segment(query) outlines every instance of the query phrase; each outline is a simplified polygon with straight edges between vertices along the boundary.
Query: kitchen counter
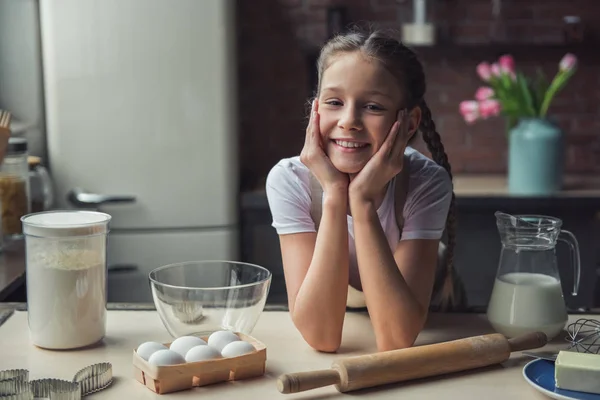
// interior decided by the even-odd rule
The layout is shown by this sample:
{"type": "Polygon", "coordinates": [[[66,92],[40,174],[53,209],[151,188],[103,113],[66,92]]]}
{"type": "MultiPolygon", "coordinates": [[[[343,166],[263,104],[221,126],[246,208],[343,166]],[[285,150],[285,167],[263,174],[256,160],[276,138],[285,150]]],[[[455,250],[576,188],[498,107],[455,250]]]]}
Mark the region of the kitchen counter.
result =
{"type": "Polygon", "coordinates": [[[457,174],[454,178],[454,184],[457,206],[464,208],[518,208],[536,210],[542,208],[568,208],[575,207],[586,209],[598,210],[600,205],[600,177],[588,175],[565,175],[563,189],[552,196],[526,196],[510,194],[508,190],[507,175],[490,175],[480,174],[474,175],[457,174]]]}
{"type": "MultiPolygon", "coordinates": [[[[333,386],[291,395],[280,394],[276,388],[276,378],[283,373],[328,368],[334,360],[340,357],[375,352],[375,341],[368,316],[363,313],[348,313],[344,329],[343,346],[338,354],[317,353],[306,344],[294,327],[286,311],[264,311],[252,335],[267,346],[267,368],[264,377],[243,381],[223,383],[164,395],[156,395],[133,378],[132,350],[143,341],[172,341],[156,312],[147,310],[127,311],[122,308],[108,311],[107,335],[102,344],[85,350],[56,352],[39,349],[30,344],[27,333],[27,313],[17,308],[0,327],[0,369],[27,368],[30,372],[30,379],[49,377],[69,379],[81,368],[94,363],[111,362],[113,366],[114,383],[111,387],[94,395],[94,399],[163,399],[196,398],[200,396],[205,399],[239,398],[250,399],[334,399],[349,396],[337,392],[333,386]]],[[[523,366],[531,359],[514,352],[510,359],[501,364],[481,369],[411,382],[353,392],[349,395],[365,395],[370,399],[428,399],[433,398],[456,399],[542,399],[546,398],[529,386],[522,376],[523,366]]],[[[418,338],[416,345],[433,343],[493,332],[483,314],[432,314],[425,329],[418,338]]],[[[566,344],[560,337],[543,350],[556,350],[566,344]]],[[[571,321],[583,315],[571,316],[571,321]]]]}
{"type": "MultiPolygon", "coordinates": [[[[518,197],[508,193],[507,175],[479,174],[458,174],[454,176],[454,183],[455,193],[457,197],[482,197],[503,196],[518,197]]],[[[567,198],[591,198],[600,199],[600,177],[592,175],[566,175],[564,178],[564,185],[563,190],[557,193],[554,197],[567,198]]]]}

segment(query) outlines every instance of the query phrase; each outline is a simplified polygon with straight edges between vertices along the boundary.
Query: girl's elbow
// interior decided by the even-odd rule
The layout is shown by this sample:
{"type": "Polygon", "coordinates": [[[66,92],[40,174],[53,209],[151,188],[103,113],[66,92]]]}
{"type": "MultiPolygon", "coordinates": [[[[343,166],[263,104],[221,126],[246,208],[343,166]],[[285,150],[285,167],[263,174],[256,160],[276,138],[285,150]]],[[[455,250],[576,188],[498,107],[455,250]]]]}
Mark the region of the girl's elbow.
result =
{"type": "Polygon", "coordinates": [[[377,348],[379,352],[384,351],[396,350],[401,349],[408,348],[413,346],[419,334],[419,331],[411,330],[405,330],[399,329],[394,331],[382,332],[377,335],[377,348]]]}
{"type": "Polygon", "coordinates": [[[309,346],[315,350],[322,352],[333,353],[337,351],[341,345],[341,335],[330,333],[325,332],[322,330],[317,330],[299,329],[303,338],[309,346]]]}
{"type": "Polygon", "coordinates": [[[341,331],[341,327],[330,326],[326,327],[323,321],[314,321],[310,319],[300,318],[295,312],[292,316],[292,321],[300,333],[307,344],[312,348],[318,351],[323,352],[332,353],[337,351],[341,345],[341,339],[342,335],[341,331]]]}
{"type": "Polygon", "coordinates": [[[341,345],[341,332],[339,333],[334,330],[328,332],[322,329],[300,329],[301,334],[308,345],[315,350],[320,352],[331,353],[337,352],[337,351],[341,345]]]}
{"type": "Polygon", "coordinates": [[[377,341],[377,346],[378,352],[382,352],[402,349],[412,347],[415,340],[407,337],[401,337],[397,338],[391,338],[377,341]]]}
{"type": "Polygon", "coordinates": [[[335,338],[326,339],[328,338],[319,338],[315,340],[310,340],[312,339],[305,338],[308,344],[315,350],[320,352],[329,353],[334,353],[338,351],[342,341],[335,338]]]}

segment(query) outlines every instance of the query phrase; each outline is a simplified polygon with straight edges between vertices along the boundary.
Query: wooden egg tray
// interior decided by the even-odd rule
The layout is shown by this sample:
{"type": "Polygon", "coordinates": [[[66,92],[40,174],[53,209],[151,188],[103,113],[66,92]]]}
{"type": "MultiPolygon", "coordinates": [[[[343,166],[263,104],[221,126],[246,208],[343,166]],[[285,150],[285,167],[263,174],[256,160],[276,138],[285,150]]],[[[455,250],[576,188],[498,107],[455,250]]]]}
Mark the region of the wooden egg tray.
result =
{"type": "MultiPolygon", "coordinates": [[[[133,354],[134,375],[137,380],[155,393],[162,394],[179,391],[226,381],[247,379],[264,375],[266,366],[266,346],[254,338],[244,334],[236,332],[240,339],[251,343],[256,350],[250,353],[235,357],[210,360],[165,366],[152,365],[138,355],[134,349],[133,354]]],[[[169,348],[171,343],[164,343],[169,348]]],[[[208,336],[201,338],[207,341],[208,336]]]]}

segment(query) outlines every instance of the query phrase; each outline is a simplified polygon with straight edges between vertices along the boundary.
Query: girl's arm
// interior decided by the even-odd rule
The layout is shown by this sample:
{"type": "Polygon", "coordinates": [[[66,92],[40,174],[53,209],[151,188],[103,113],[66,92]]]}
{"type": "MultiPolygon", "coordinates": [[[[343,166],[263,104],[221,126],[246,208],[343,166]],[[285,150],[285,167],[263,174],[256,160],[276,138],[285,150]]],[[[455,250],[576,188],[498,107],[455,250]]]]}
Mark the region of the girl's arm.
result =
{"type": "Polygon", "coordinates": [[[376,212],[377,194],[386,191],[386,184],[404,168],[406,145],[420,124],[420,109],[416,108],[411,111],[400,110],[394,123],[382,146],[352,181],[349,188],[350,209],[352,213],[358,266],[367,307],[374,327],[378,349],[382,351],[412,346],[426,320],[437,264],[439,240],[436,232],[445,225],[438,220],[446,218],[452,194],[451,180],[445,170],[441,169],[426,178],[426,188],[413,188],[415,194],[411,200],[410,214],[404,225],[404,231],[408,226],[415,238],[401,241],[392,252],[376,212]],[[415,239],[420,236],[428,239],[415,239]],[[415,235],[420,229],[423,233],[415,235]]]}
{"type": "Polygon", "coordinates": [[[358,264],[363,292],[375,332],[378,350],[382,351],[412,346],[426,320],[437,264],[439,240],[401,240],[393,253],[390,247],[372,202],[351,203],[354,226],[354,232],[358,264]]]}
{"type": "Polygon", "coordinates": [[[325,194],[322,217],[318,233],[312,232],[280,235],[280,241],[289,307],[293,322],[309,345],[320,351],[335,352],[340,346],[346,306],[349,276],[349,261],[347,211],[347,191],[341,190],[328,195],[325,194]]]}

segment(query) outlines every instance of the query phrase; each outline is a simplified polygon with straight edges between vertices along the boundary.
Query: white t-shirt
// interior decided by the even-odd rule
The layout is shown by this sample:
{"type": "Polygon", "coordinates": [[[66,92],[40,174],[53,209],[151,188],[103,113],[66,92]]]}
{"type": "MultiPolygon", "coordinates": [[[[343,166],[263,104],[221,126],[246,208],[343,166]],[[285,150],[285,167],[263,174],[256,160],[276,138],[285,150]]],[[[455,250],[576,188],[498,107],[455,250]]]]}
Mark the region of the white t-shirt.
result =
{"type": "MultiPolygon", "coordinates": [[[[407,147],[405,151],[410,164],[409,186],[403,212],[404,222],[401,240],[418,239],[440,239],[444,230],[452,195],[452,183],[445,169],[413,148],[407,147]]],[[[310,214],[311,203],[309,170],[300,160],[298,156],[280,160],[269,172],[266,182],[266,193],[273,220],[272,225],[280,235],[304,232],[315,232],[315,225],[310,214]]],[[[380,221],[391,249],[394,250],[399,240],[399,230],[396,222],[394,205],[395,179],[393,179],[387,190],[385,197],[377,212],[380,221]]],[[[356,274],[356,255],[353,230],[353,221],[351,216],[347,216],[349,239],[349,249],[351,276],[356,274]]]]}

